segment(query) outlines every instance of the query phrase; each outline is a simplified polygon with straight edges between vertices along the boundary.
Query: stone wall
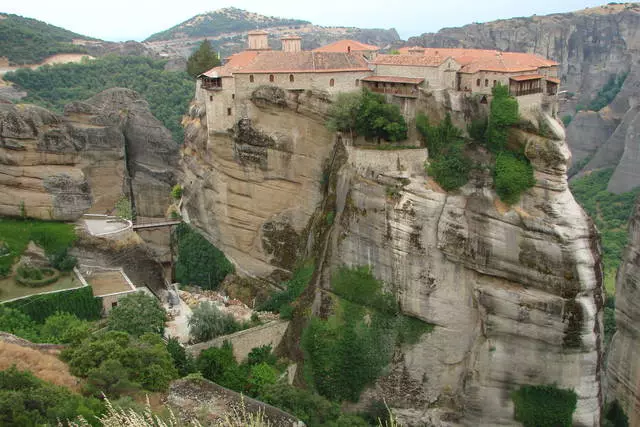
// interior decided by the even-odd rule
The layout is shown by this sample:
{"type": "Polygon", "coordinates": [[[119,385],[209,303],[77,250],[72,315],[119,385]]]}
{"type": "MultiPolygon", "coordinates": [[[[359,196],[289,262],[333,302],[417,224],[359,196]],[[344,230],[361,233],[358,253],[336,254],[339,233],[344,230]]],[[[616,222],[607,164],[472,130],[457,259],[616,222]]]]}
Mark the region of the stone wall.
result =
{"type": "Polygon", "coordinates": [[[279,320],[271,322],[232,334],[216,338],[210,341],[195,344],[187,347],[187,351],[192,355],[196,356],[206,349],[214,347],[221,347],[225,341],[229,341],[233,346],[234,356],[239,363],[245,361],[252,349],[260,346],[269,345],[275,350],[280,344],[289,325],[288,321],[279,320]]]}

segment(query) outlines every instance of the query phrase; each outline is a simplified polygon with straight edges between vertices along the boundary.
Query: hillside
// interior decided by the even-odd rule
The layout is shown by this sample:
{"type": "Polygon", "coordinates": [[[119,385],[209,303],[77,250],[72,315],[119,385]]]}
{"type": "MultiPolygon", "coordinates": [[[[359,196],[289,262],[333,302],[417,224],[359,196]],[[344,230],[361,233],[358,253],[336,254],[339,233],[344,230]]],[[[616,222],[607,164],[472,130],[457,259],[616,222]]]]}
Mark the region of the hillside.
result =
{"type": "Polygon", "coordinates": [[[326,27],[318,26],[304,20],[269,17],[235,8],[226,8],[215,11],[197,15],[190,19],[167,30],[154,34],[145,40],[144,44],[159,54],[170,57],[182,56],[187,57],[205,37],[210,40],[214,49],[224,57],[242,50],[246,45],[246,32],[256,29],[262,29],[270,33],[270,43],[272,48],[279,49],[281,35],[294,33],[302,37],[303,49],[313,49],[340,39],[348,38],[383,47],[400,42],[399,36],[395,29],[363,29],[352,27],[326,27]]]}
{"type": "Polygon", "coordinates": [[[0,57],[7,57],[11,63],[16,65],[37,63],[52,55],[60,53],[87,53],[86,47],[78,44],[74,44],[74,40],[80,39],[87,40],[94,40],[87,37],[38,20],[11,14],[0,14],[0,53],[0,57]]]}
{"type": "Polygon", "coordinates": [[[253,29],[286,26],[292,26],[308,24],[310,23],[307,21],[266,16],[249,12],[234,7],[230,7],[197,15],[169,29],[154,34],[145,40],[148,42],[152,41],[169,40],[177,38],[196,37],[211,37],[226,33],[239,32],[245,32],[253,29]]]}

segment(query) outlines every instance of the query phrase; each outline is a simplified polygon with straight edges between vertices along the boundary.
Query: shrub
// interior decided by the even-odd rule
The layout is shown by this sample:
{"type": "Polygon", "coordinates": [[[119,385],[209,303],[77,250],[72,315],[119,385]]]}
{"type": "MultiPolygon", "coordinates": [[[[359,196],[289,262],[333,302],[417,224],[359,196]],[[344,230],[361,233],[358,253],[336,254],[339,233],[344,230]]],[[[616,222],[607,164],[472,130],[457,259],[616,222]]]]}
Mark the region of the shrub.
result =
{"type": "Polygon", "coordinates": [[[201,302],[198,306],[193,309],[192,315],[189,320],[190,335],[195,342],[207,341],[219,336],[235,332],[240,329],[240,325],[235,320],[231,314],[221,312],[212,302],[201,302]]]}
{"type": "Polygon", "coordinates": [[[568,127],[571,122],[573,118],[573,116],[568,114],[563,116],[562,117],[561,119],[565,127],[568,127]]]}
{"type": "Polygon", "coordinates": [[[250,374],[248,380],[248,392],[255,397],[260,396],[264,391],[266,387],[276,383],[278,378],[278,371],[270,365],[264,362],[250,367],[250,374]]]}
{"type": "Polygon", "coordinates": [[[49,343],[71,344],[76,345],[89,336],[91,331],[90,323],[79,319],[76,315],[68,313],[62,313],[58,312],[46,319],[40,331],[41,341],[49,343]]]}
{"type": "Polygon", "coordinates": [[[45,286],[55,282],[60,278],[60,274],[57,270],[50,268],[39,268],[32,266],[22,265],[18,267],[16,272],[15,281],[20,284],[25,286],[32,287],[32,288],[45,286]]]}
{"type": "Polygon", "coordinates": [[[508,152],[500,152],[496,159],[496,166],[494,172],[494,182],[497,193],[501,200],[510,205],[518,202],[522,193],[535,185],[535,179],[533,173],[533,169],[528,159],[508,152]]]}
{"type": "Polygon", "coordinates": [[[588,109],[594,111],[598,111],[605,107],[613,101],[619,92],[628,74],[629,73],[622,73],[619,75],[612,75],[593,100],[588,104],[588,109]]]}
{"type": "Polygon", "coordinates": [[[572,390],[560,389],[553,385],[540,385],[538,386],[524,386],[512,393],[512,397],[515,407],[515,420],[522,422],[524,427],[570,427],[572,424],[572,417],[575,410],[577,402],[577,394],[572,390]]]}
{"type": "Polygon", "coordinates": [[[510,96],[508,87],[498,83],[492,90],[493,99],[492,99],[485,140],[488,142],[489,148],[497,152],[505,149],[507,140],[507,131],[509,127],[514,125],[519,121],[518,102],[514,97],[510,96]]]}
{"type": "Polygon", "coordinates": [[[96,397],[100,397],[104,394],[110,398],[118,398],[124,393],[128,393],[136,390],[140,388],[139,384],[134,383],[129,380],[129,373],[119,360],[113,359],[107,359],[99,367],[90,369],[87,374],[87,381],[84,386],[84,392],[96,397]]]}
{"type": "Polygon", "coordinates": [[[13,334],[31,341],[38,341],[39,335],[39,330],[38,326],[29,316],[18,310],[10,308],[5,304],[0,305],[0,330],[13,334]]]}
{"type": "Polygon", "coordinates": [[[271,311],[280,313],[281,317],[286,318],[290,318],[292,313],[292,308],[291,303],[297,299],[304,291],[307,287],[313,275],[315,267],[313,262],[308,261],[294,271],[293,276],[290,280],[284,283],[285,290],[276,292],[266,301],[258,307],[258,311],[271,311]]]}
{"type": "Polygon", "coordinates": [[[157,299],[153,296],[148,295],[142,292],[135,292],[120,299],[117,306],[112,309],[108,317],[108,328],[111,330],[123,331],[137,337],[147,333],[163,334],[166,318],[166,312],[160,305],[157,299]]]}
{"type": "Polygon", "coordinates": [[[171,192],[171,196],[176,200],[178,200],[182,197],[183,191],[183,189],[181,185],[179,184],[175,184],[177,185],[174,185],[171,192]]]}
{"type": "Polygon", "coordinates": [[[205,378],[220,384],[223,376],[226,371],[238,365],[233,354],[233,347],[229,341],[225,341],[222,347],[218,348],[214,347],[204,350],[200,354],[197,359],[197,365],[198,369],[205,378]]]}
{"type": "Polygon", "coordinates": [[[117,216],[124,219],[131,220],[133,219],[133,213],[131,201],[126,196],[122,196],[116,203],[115,208],[117,216]]]}
{"type": "Polygon", "coordinates": [[[205,289],[216,289],[226,276],[234,271],[233,266],[221,251],[214,246],[196,231],[186,224],[182,223],[175,227],[175,236],[177,241],[178,251],[178,255],[175,268],[176,279],[183,284],[190,284],[199,286],[205,289]]]}
{"type": "Polygon", "coordinates": [[[101,403],[97,399],[87,398],[71,392],[65,388],[41,380],[28,371],[20,371],[14,367],[0,372],[0,421],[1,425],[14,426],[59,425],[60,421],[75,419],[79,415],[90,421],[102,413],[104,409],[101,403]]]}
{"type": "Polygon", "coordinates": [[[257,365],[262,363],[266,363],[274,367],[277,361],[276,356],[272,352],[272,345],[264,345],[262,346],[253,348],[248,355],[247,363],[252,366],[257,365]]]}
{"type": "Polygon", "coordinates": [[[447,147],[458,142],[462,141],[462,131],[454,126],[450,115],[448,112],[442,121],[436,126],[430,125],[429,120],[424,114],[418,114],[416,118],[416,125],[417,129],[422,136],[425,143],[429,151],[429,155],[432,159],[447,153],[444,152],[447,147]]]}
{"type": "Polygon", "coordinates": [[[195,361],[191,355],[187,353],[185,349],[176,338],[170,337],[167,341],[167,349],[173,361],[173,363],[180,377],[186,376],[197,371],[196,370],[195,361]]]}
{"type": "Polygon", "coordinates": [[[53,267],[61,271],[67,272],[72,270],[77,264],[77,258],[74,256],[68,254],[68,250],[64,249],[50,256],[49,257],[50,262],[53,267]]]}
{"type": "Polygon", "coordinates": [[[464,147],[462,143],[458,143],[446,148],[443,154],[429,161],[429,165],[426,172],[446,191],[452,191],[466,184],[468,180],[468,176],[472,166],[471,162],[464,154],[464,147]]]}
{"type": "Polygon", "coordinates": [[[475,141],[485,143],[486,141],[486,133],[488,125],[488,118],[482,118],[480,119],[472,120],[470,125],[468,125],[467,130],[471,139],[475,141]]]}
{"type": "Polygon", "coordinates": [[[337,419],[340,415],[340,409],[338,405],[330,401],[325,398],[310,391],[299,389],[284,383],[280,383],[265,387],[261,396],[261,400],[284,410],[296,416],[306,423],[309,427],[320,426],[327,422],[337,419]]]}
{"type": "Polygon", "coordinates": [[[628,418],[624,411],[617,400],[606,404],[604,411],[604,418],[602,426],[605,427],[628,427],[629,425],[628,418]]]}
{"type": "Polygon", "coordinates": [[[178,373],[174,367],[172,359],[162,339],[159,335],[148,333],[138,338],[133,337],[125,332],[115,331],[111,331],[98,335],[94,334],[80,343],[64,350],[62,354],[63,359],[68,363],[72,374],[81,377],[87,377],[92,370],[100,367],[107,360],[117,360],[127,372],[126,380],[132,383],[140,384],[144,389],[152,391],[165,391],[171,380],[177,378],[178,373]]]}
{"type": "Polygon", "coordinates": [[[35,295],[10,302],[4,304],[5,306],[19,310],[27,315],[36,322],[42,323],[50,316],[58,312],[66,312],[76,315],[78,318],[86,320],[96,320],[101,318],[102,308],[102,303],[100,299],[93,296],[91,287],[87,287],[80,288],[48,294],[35,295]]]}

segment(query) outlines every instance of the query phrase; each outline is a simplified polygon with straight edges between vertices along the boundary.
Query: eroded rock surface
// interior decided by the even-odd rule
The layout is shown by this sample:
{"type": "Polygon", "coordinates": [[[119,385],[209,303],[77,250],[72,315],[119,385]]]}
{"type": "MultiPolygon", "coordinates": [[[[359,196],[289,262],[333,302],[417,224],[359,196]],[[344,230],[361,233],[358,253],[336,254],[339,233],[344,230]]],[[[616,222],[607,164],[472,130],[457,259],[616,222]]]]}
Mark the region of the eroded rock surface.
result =
{"type": "MultiPolygon", "coordinates": [[[[276,273],[290,269],[289,259],[302,255],[314,255],[319,266],[316,288],[327,287],[332,271],[340,265],[371,266],[375,276],[384,281],[397,296],[403,312],[436,325],[434,332],[423,335],[417,344],[398,349],[385,376],[364,393],[358,405],[364,407],[369,401],[385,399],[407,426],[434,425],[516,425],[510,393],[525,384],[552,384],[575,389],[579,399],[573,423],[584,426],[599,426],[601,406],[601,341],[602,285],[597,231],[568,190],[566,175],[569,154],[561,124],[547,116],[553,139],[515,130],[511,136],[521,144],[534,167],[537,183],[512,209],[500,203],[491,187],[491,173],[479,169],[461,192],[446,194],[424,173],[425,149],[382,151],[346,146],[326,130],[322,118],[327,104],[314,95],[288,94],[281,96],[255,97],[243,106],[247,113],[237,118],[235,127],[225,132],[207,130],[205,108],[196,102],[187,121],[187,140],[183,154],[185,197],[183,215],[232,258],[242,273],[275,279],[276,273]],[[317,223],[329,224],[328,234],[315,232],[317,223]]],[[[455,119],[460,121],[465,109],[454,109],[455,119]]],[[[486,158],[491,154],[479,152],[478,156],[486,158]]],[[[313,310],[323,310],[319,302],[313,310]]]]}
{"type": "Polygon", "coordinates": [[[0,104],[0,215],[26,216],[44,219],[71,220],[88,211],[100,213],[113,209],[115,203],[122,194],[133,197],[139,216],[164,216],[169,200],[170,189],[175,180],[173,168],[177,161],[178,148],[168,131],[150,113],[146,101],[133,91],[118,88],[105,91],[84,102],[76,102],[66,106],[64,115],[60,116],[42,108],[30,105],[0,104]]]}
{"type": "Polygon", "coordinates": [[[629,244],[626,249],[616,279],[616,306],[615,313],[617,330],[613,338],[607,359],[607,401],[618,400],[628,417],[630,426],[637,426],[640,422],[640,408],[638,404],[640,397],[640,359],[638,355],[640,351],[640,289],[638,285],[640,278],[640,201],[636,206],[629,225],[629,244]]]}

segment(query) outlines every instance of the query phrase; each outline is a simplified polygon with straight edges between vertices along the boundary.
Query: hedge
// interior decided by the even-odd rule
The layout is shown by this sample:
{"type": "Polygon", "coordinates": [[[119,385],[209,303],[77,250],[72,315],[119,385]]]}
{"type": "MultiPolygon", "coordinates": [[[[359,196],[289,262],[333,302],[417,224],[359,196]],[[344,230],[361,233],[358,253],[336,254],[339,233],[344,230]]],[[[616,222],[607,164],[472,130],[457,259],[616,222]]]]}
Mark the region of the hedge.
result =
{"type": "Polygon", "coordinates": [[[41,268],[39,269],[42,273],[43,277],[39,279],[36,278],[24,277],[19,274],[16,274],[15,281],[22,285],[33,288],[42,287],[53,283],[57,281],[60,277],[60,272],[52,268],[41,268]]]}
{"type": "Polygon", "coordinates": [[[91,287],[85,287],[52,293],[35,295],[18,300],[5,303],[4,306],[16,309],[26,314],[38,323],[43,323],[47,317],[53,315],[57,312],[65,312],[76,315],[78,318],[86,320],[96,320],[102,317],[102,304],[101,299],[93,296],[91,287]]]}

